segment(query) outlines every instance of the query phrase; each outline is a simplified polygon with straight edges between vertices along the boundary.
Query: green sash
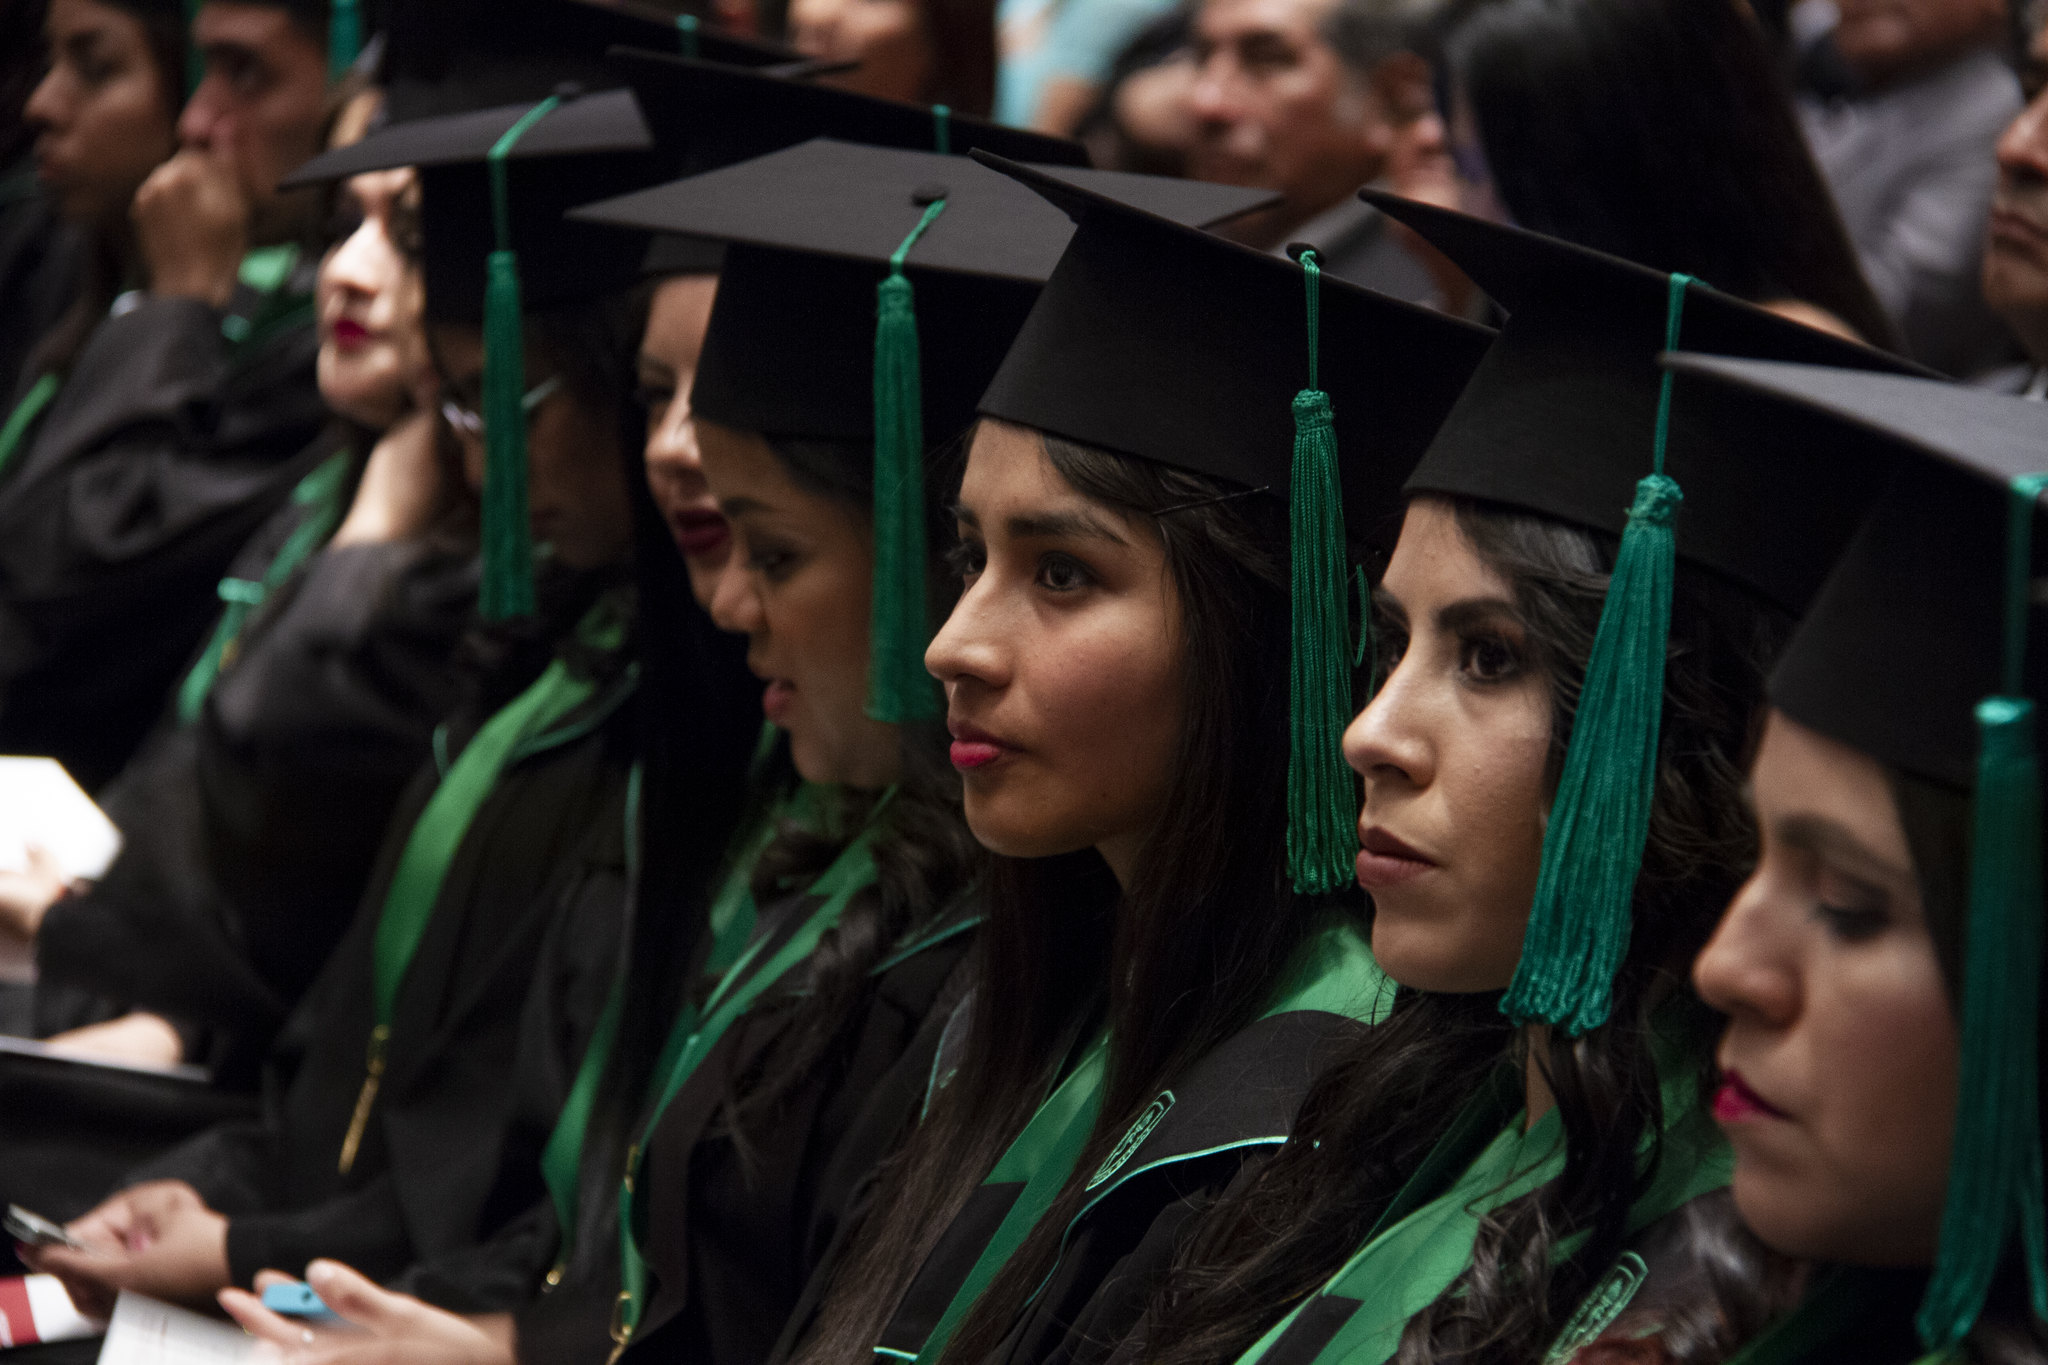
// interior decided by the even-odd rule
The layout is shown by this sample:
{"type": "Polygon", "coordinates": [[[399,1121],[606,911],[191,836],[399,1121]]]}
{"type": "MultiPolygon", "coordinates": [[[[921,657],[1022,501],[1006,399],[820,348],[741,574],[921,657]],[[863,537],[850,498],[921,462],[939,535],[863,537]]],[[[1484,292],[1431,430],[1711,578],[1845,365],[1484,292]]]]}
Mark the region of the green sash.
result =
{"type": "MultiPolygon", "coordinates": [[[[477,815],[507,767],[527,746],[591,699],[597,688],[594,680],[571,673],[563,659],[556,658],[533,684],[488,720],[448,768],[413,825],[390,880],[373,939],[372,1030],[367,1047],[365,1079],[338,1157],[338,1171],[345,1176],[352,1168],[384,1074],[391,1023],[400,986],[434,912],[450,865],[477,815]]],[[[579,636],[601,647],[618,648],[624,633],[608,598],[593,607],[576,629],[579,636]]]]}
{"type": "MultiPolygon", "coordinates": [[[[1298,1305],[1239,1358],[1239,1365],[1256,1365],[1311,1304],[1330,1296],[1358,1300],[1356,1309],[1314,1359],[1316,1365],[1381,1365],[1393,1355],[1408,1321],[1438,1299],[1469,1266],[1481,1218],[1561,1175],[1566,1160],[1561,1114],[1555,1108],[1527,1130],[1519,1112],[1444,1193],[1378,1229],[1322,1289],[1298,1305]]],[[[1699,1196],[1726,1185],[1732,1173],[1732,1154],[1698,1107],[1696,1078],[1675,1066],[1662,1085],[1665,1117],[1663,1157],[1652,1185],[1631,1207],[1628,1228],[1636,1232],[1699,1196]]],[[[1626,1297],[1607,1305],[1607,1321],[1626,1306],[1626,1297]]]]}
{"type": "MultiPolygon", "coordinates": [[[[579,1217],[582,1158],[604,1071],[610,1063],[624,1009],[626,977],[623,967],[613,982],[570,1089],[540,1158],[541,1173],[556,1212],[560,1246],[544,1284],[551,1290],[560,1283],[572,1254],[579,1217]]],[[[733,852],[726,858],[726,875],[708,913],[712,942],[704,970],[721,974],[732,966],[753,934],[757,913],[750,881],[758,859],[784,822],[806,822],[821,798],[822,789],[806,783],[782,799],[765,805],[755,819],[744,822],[733,852]]],[[[695,1031],[697,1012],[694,1000],[683,1000],[654,1074],[664,1074],[687,1037],[695,1031]]],[[[756,781],[777,740],[773,726],[765,726],[753,765],[756,781]]]]}
{"type": "Polygon", "coordinates": [[[224,576],[216,590],[226,606],[204,653],[184,679],[177,694],[177,716],[182,725],[196,721],[220,672],[232,663],[248,615],[282,584],[329,539],[342,518],[341,494],[351,462],[347,452],[337,452],[306,475],[290,494],[293,505],[308,509],[258,581],[224,576]]]}
{"type": "MultiPolygon", "coordinates": [[[[983,1183],[997,1185],[1024,1181],[1024,1187],[913,1360],[919,1365],[937,1362],[969,1309],[1050,1208],[1067,1183],[1097,1121],[1108,1057],[1107,1038],[1099,1038],[1013,1141],[983,1183]]],[[[1359,931],[1347,920],[1336,920],[1306,943],[1277,997],[1260,1018],[1310,1010],[1344,1015],[1372,1025],[1381,1021],[1392,1004],[1393,990],[1359,931]]],[[[904,1352],[877,1346],[877,1355],[904,1356],[904,1352]]]]}
{"type": "Polygon", "coordinates": [[[30,430],[55,399],[61,387],[61,378],[55,372],[46,372],[40,376],[13,409],[0,429],[0,475],[4,475],[30,430]]]}
{"type": "Polygon", "coordinates": [[[874,883],[876,875],[872,849],[882,815],[894,797],[893,787],[876,804],[863,827],[810,887],[808,894],[821,901],[801,925],[770,953],[767,949],[773,935],[757,937],[727,970],[699,1011],[683,1010],[673,1025],[650,1081],[656,1083],[638,1141],[628,1150],[618,1194],[622,1287],[614,1303],[611,1360],[616,1360],[630,1342],[647,1302],[647,1265],[640,1246],[638,1191],[643,1153],[671,1102],[728,1030],[766,992],[813,952],[823,935],[835,925],[854,896],[874,883]]]}
{"type": "Polygon", "coordinates": [[[284,292],[300,259],[300,249],[294,244],[255,248],[246,255],[238,270],[238,281],[254,293],[253,307],[228,311],[220,324],[222,336],[230,343],[237,360],[253,352],[277,334],[315,321],[315,303],[310,295],[284,292]]]}

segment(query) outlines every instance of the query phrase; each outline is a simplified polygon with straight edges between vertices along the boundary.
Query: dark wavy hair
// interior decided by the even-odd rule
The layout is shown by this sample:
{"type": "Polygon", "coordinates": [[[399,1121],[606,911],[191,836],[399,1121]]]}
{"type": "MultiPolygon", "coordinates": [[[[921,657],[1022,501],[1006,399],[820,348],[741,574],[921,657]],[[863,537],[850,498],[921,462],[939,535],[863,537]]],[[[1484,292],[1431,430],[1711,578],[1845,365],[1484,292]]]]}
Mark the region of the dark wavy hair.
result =
{"type": "Polygon", "coordinates": [[[1764,32],[1739,0],[1484,0],[1468,7],[1445,41],[1447,86],[1469,103],[1501,202],[1520,225],[1667,271],[1685,271],[1748,301],[1798,299],[1832,311],[1874,345],[1897,347],[1896,331],[1867,284],[1830,192],[1805,145],[1764,32]]]}
{"type": "Polygon", "coordinates": [[[1160,542],[1180,606],[1188,701],[1165,808],[1173,812],[1145,841],[1128,887],[1122,890],[1094,850],[1035,860],[996,858],[991,871],[988,920],[977,943],[977,994],[956,1079],[939,1091],[924,1124],[883,1174],[872,1220],[861,1229],[800,1357],[810,1365],[864,1365],[908,1284],[984,1174],[1030,1115],[1078,1043],[1104,1020],[1113,1041],[1100,1116],[1067,1186],[961,1323],[944,1356],[951,1363],[986,1358],[1054,1261],[1060,1231],[1081,1206],[1085,1177],[1171,1077],[1257,1016],[1285,965],[1331,907],[1296,901],[1284,876],[1288,624],[1283,507],[1240,495],[1214,480],[1033,432],[1056,472],[1079,493],[1125,515],[1160,542]]]}
{"type": "MultiPolygon", "coordinates": [[[[1524,1362],[1541,1359],[1576,1306],[1623,1248],[1629,1207],[1647,1177],[1638,1172],[1638,1150],[1647,1142],[1654,1168],[1663,1113],[1651,1031],[1676,1039],[1697,1068],[1703,1092],[1712,1075],[1713,1017],[1690,995],[1685,975],[1754,857],[1754,829],[1740,790],[1760,711],[1763,677],[1790,623],[1737,586],[1681,563],[1674,600],[1656,784],[1629,949],[1617,980],[1611,1022],[1576,1039],[1553,1033],[1539,1061],[1559,1108],[1568,1145],[1562,1175],[1483,1219],[1470,1265],[1449,1290],[1410,1323],[1395,1359],[1404,1362],[1524,1362]],[[1564,1239],[1583,1233],[1586,1241],[1568,1258],[1556,1254],[1564,1239]]],[[[1291,1139],[1270,1162],[1192,1225],[1144,1327],[1148,1363],[1178,1365],[1233,1359],[1292,1305],[1322,1285],[1356,1247],[1460,1107],[1501,1066],[1526,1064],[1526,1036],[1498,1014],[1499,994],[1457,995],[1401,990],[1388,1021],[1364,1035],[1309,1093],[1291,1139]]],[[[1512,585],[1515,607],[1552,696],[1551,784],[1560,771],[1612,564],[1615,540],[1542,517],[1472,501],[1452,500],[1459,527],[1480,558],[1512,585]]],[[[1686,1362],[1717,1360],[1755,1312],[1733,1303],[1724,1331],[1692,1334],[1686,1362]]],[[[1776,1282],[1732,1278],[1716,1288],[1776,1298],[1776,1282]]]]}

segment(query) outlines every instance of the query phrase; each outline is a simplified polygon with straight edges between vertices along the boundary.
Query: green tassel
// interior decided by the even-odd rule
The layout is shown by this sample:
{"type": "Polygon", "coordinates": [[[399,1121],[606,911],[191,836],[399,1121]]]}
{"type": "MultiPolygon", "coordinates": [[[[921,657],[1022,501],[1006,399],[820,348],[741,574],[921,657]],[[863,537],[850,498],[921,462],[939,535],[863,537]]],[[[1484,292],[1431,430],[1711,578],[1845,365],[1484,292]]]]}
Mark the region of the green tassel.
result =
{"type": "Polygon", "coordinates": [[[1974,1327],[2017,1226],[2035,1315],[2048,1320],[2048,1254],[2044,1254],[2043,1171],[2038,1102],[2038,1010],[2043,933],[2042,806],[2033,703],[2022,695],[2027,617],[2031,602],[2032,531],[2036,502],[2048,476],[2024,476],[2014,481],[2006,595],[2005,695],[1988,698],[1977,707],[1980,745],[1975,793],[1971,877],[1961,1010],[1961,1063],[1948,1187],[1936,1262],[1915,1323],[1930,1351],[1955,1345],[1974,1327]]]}
{"type": "Polygon", "coordinates": [[[522,302],[516,253],[512,250],[506,159],[522,136],[561,102],[557,96],[539,102],[508,129],[487,153],[496,247],[488,257],[483,330],[484,351],[483,406],[485,469],[482,497],[480,609],[487,620],[502,620],[532,616],[535,606],[533,575],[534,552],[529,519],[522,302]]]}
{"type": "Polygon", "coordinates": [[[682,57],[693,60],[699,58],[699,18],[692,14],[681,14],[676,16],[675,23],[678,34],[678,51],[682,57]]]}
{"type": "Polygon", "coordinates": [[[930,634],[925,589],[926,554],[923,482],[924,445],[919,347],[913,286],[902,271],[909,251],[946,206],[943,197],[928,205],[918,224],[890,258],[890,272],[877,287],[877,322],[873,364],[874,436],[873,536],[874,552],[867,714],[878,721],[894,723],[935,718],[944,712],[939,688],[923,664],[930,634]]]}
{"type": "Polygon", "coordinates": [[[1356,781],[1342,757],[1342,735],[1351,718],[1347,568],[1338,455],[1329,396],[1317,386],[1320,269],[1313,249],[1300,253],[1307,294],[1310,384],[1292,399],[1295,428],[1290,484],[1291,617],[1287,856],[1291,885],[1300,894],[1324,894],[1341,888],[1355,876],[1358,799],[1356,781]]]}
{"type": "MultiPolygon", "coordinates": [[[[1626,956],[1632,925],[1632,896],[1641,865],[1655,783],[1676,551],[1672,523],[1683,497],[1678,485],[1663,474],[1673,376],[1665,372],[1657,414],[1653,473],[1639,481],[1598,625],[1563,771],[1545,834],[1539,878],[1518,967],[1500,1009],[1516,1021],[1555,1024],[1574,1037],[1605,1023],[1611,1010],[1613,977],[1626,956]]],[[[1676,349],[1688,276],[1673,275],[1668,305],[1666,349],[1676,349]]]]}
{"type": "Polygon", "coordinates": [[[184,0],[184,32],[186,55],[186,92],[188,99],[197,89],[203,80],[205,72],[205,59],[193,36],[192,30],[194,21],[203,0],[184,0]]]}
{"type": "Polygon", "coordinates": [[[943,104],[934,104],[931,108],[934,120],[934,137],[935,151],[942,155],[950,154],[950,106],[943,104]]]}
{"type": "Polygon", "coordinates": [[[360,13],[359,0],[330,0],[331,5],[328,50],[329,80],[337,82],[343,78],[358,58],[361,48],[360,13]]]}

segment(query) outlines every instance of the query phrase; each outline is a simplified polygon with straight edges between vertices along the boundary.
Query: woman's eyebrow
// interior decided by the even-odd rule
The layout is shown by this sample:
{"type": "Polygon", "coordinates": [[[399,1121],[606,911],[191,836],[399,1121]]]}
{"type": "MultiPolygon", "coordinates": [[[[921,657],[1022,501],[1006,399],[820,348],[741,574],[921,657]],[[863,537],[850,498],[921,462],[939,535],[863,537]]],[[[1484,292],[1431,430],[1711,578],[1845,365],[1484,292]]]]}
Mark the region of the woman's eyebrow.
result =
{"type": "Polygon", "coordinates": [[[1873,880],[1908,882],[1914,877],[1911,868],[1901,865],[1872,849],[1845,827],[1834,820],[1813,813],[1798,813],[1781,817],[1775,827],[1778,839],[1788,846],[1823,855],[1846,865],[1851,870],[1873,880]]]}
{"type": "Polygon", "coordinates": [[[1438,610],[1435,615],[1439,628],[1447,632],[1471,629],[1484,624],[1497,623],[1503,619],[1512,624],[1520,624],[1519,614],[1513,602],[1502,597],[1476,597],[1456,601],[1438,610]]]}
{"type": "Polygon", "coordinates": [[[972,509],[966,505],[956,501],[951,504],[949,510],[952,517],[956,520],[972,528],[979,529],[979,519],[972,509]]]}
{"type": "Polygon", "coordinates": [[[1058,539],[1077,538],[1105,540],[1121,546],[1129,543],[1107,524],[1084,511],[1050,510],[1011,515],[1005,519],[1005,529],[1011,537],[1019,539],[1058,539]]]}

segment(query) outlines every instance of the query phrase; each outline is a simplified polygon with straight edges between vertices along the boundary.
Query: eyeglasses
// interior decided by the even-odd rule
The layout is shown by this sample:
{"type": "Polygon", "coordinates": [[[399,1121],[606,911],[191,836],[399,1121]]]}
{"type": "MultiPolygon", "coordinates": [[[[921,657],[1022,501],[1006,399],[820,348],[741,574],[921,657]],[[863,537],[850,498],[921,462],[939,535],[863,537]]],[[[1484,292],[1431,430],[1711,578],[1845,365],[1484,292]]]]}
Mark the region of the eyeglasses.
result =
{"type": "MultiPolygon", "coordinates": [[[[452,398],[444,398],[440,406],[440,414],[456,433],[480,440],[484,433],[484,421],[477,408],[452,398]]],[[[561,388],[563,379],[558,375],[544,380],[530,389],[521,397],[521,409],[529,422],[535,411],[561,388]]]]}

